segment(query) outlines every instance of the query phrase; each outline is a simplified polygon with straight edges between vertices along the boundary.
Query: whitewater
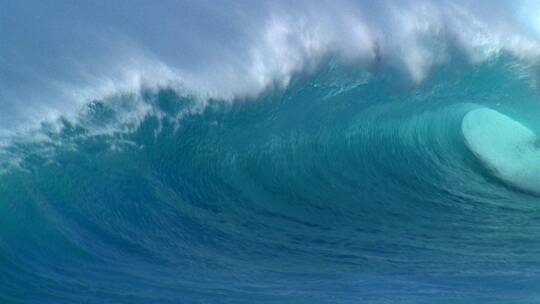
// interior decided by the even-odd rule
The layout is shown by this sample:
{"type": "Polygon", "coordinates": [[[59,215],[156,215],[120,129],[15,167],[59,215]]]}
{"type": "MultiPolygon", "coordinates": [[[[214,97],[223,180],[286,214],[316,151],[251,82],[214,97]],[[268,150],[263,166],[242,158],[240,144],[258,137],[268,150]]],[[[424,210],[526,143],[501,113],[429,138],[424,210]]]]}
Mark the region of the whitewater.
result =
{"type": "Polygon", "coordinates": [[[30,1],[0,1],[0,303],[537,303],[540,299],[540,117],[539,69],[540,57],[540,4],[535,1],[367,1],[140,1],[44,2],[30,1]]]}

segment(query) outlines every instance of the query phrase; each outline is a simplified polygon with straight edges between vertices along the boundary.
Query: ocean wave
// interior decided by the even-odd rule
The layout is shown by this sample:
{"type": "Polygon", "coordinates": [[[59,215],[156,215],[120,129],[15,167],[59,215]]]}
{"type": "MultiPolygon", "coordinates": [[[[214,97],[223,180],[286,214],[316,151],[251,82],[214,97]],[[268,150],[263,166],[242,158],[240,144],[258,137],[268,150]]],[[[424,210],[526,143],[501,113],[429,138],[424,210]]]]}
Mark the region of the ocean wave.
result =
{"type": "MultiPolygon", "coordinates": [[[[210,301],[224,292],[233,302],[254,301],[267,302],[301,300],[316,296],[327,300],[330,290],[319,285],[333,283],[332,293],[341,303],[369,292],[376,303],[381,291],[377,284],[354,285],[357,279],[394,285],[394,296],[420,300],[433,296],[457,299],[455,294],[485,300],[475,283],[501,281],[534,294],[534,290],[514,281],[519,277],[535,278],[535,268],[522,266],[520,260],[538,261],[530,253],[533,233],[523,236],[521,230],[533,231],[538,199],[500,183],[467,148],[461,121],[470,111],[486,105],[511,114],[514,109],[536,108],[536,95],[529,81],[512,73],[512,58],[474,67],[454,65],[454,77],[444,69],[414,88],[398,88],[389,70],[368,80],[346,73],[341,66],[331,65],[310,76],[294,78],[286,89],[272,90],[245,102],[212,101],[201,108],[196,97],[180,94],[173,89],[147,90],[91,103],[77,120],[59,120],[60,127],[43,124],[40,140],[21,141],[10,147],[12,153],[23,157],[0,176],[0,212],[5,215],[0,223],[0,274],[9,284],[0,288],[0,297],[11,302],[57,302],[146,301],[173,302],[180,298],[193,302],[210,301]],[[516,232],[528,241],[501,248],[501,239],[511,240],[516,232]],[[409,295],[409,283],[419,290],[414,298],[409,295]]],[[[536,131],[532,117],[533,110],[521,113],[520,120],[536,131]]],[[[500,291],[490,285],[481,290],[492,295],[500,291]]],[[[510,302],[520,298],[504,291],[510,302]]]]}
{"type": "Polygon", "coordinates": [[[35,4],[45,15],[73,12],[42,29],[45,33],[60,32],[93,28],[83,39],[69,35],[59,51],[55,34],[47,38],[52,64],[45,68],[44,59],[28,57],[24,64],[12,54],[20,35],[42,23],[31,18],[26,28],[13,27],[22,19],[1,14],[23,10],[13,3],[0,3],[0,37],[11,43],[0,49],[0,62],[11,61],[0,73],[2,131],[0,171],[0,301],[11,303],[243,303],[336,302],[477,303],[534,301],[539,295],[538,198],[531,183],[516,188],[514,169],[527,163],[493,160],[491,155],[513,158],[517,130],[527,139],[527,151],[537,148],[528,140],[540,133],[537,76],[537,35],[532,13],[535,2],[379,1],[218,3],[202,1],[196,4],[184,2],[137,3],[145,8],[138,12],[124,1],[109,5],[99,26],[88,12],[96,12],[104,4],[35,4]],[[27,66],[34,65],[39,82],[29,83],[27,66]],[[5,34],[2,24],[9,24],[14,36],[5,34]],[[503,175],[492,167],[513,169],[503,175]]]}

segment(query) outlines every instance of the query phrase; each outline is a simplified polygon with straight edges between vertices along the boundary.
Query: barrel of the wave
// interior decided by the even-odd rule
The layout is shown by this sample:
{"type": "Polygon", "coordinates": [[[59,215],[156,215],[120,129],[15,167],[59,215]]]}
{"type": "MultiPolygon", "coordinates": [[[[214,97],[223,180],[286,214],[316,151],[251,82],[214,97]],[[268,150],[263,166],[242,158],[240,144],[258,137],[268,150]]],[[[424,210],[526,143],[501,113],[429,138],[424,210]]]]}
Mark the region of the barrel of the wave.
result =
{"type": "Polygon", "coordinates": [[[464,117],[462,123],[462,130],[466,145],[488,170],[502,181],[524,191],[540,195],[540,151],[539,147],[540,139],[534,132],[519,122],[497,111],[483,107],[468,112],[464,117]]]}

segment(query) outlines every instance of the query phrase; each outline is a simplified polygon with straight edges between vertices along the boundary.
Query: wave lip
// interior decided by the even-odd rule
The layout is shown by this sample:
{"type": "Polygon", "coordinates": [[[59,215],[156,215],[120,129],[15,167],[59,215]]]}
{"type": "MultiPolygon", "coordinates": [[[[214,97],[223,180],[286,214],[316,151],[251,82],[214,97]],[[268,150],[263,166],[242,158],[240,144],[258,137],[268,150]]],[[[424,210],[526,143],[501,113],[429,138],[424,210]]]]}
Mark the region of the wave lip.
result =
{"type": "Polygon", "coordinates": [[[480,108],[468,112],[463,119],[462,129],[466,144],[473,154],[497,176],[504,181],[520,189],[540,195],[540,177],[538,173],[540,169],[540,152],[538,148],[539,138],[534,132],[520,123],[494,110],[487,108],[480,108]]]}
{"type": "Polygon", "coordinates": [[[533,1],[435,1],[431,0],[335,1],[298,1],[294,3],[279,0],[250,3],[234,3],[218,1],[211,6],[203,2],[189,3],[171,1],[166,5],[149,5],[142,9],[122,1],[107,4],[107,9],[95,3],[80,5],[64,3],[30,7],[15,3],[0,3],[0,12],[11,12],[0,17],[0,37],[3,43],[0,52],[0,136],[39,127],[39,123],[75,113],[83,106],[95,100],[120,93],[138,92],[142,86],[160,87],[166,85],[174,85],[206,97],[231,100],[255,97],[276,86],[287,87],[296,75],[314,71],[330,57],[359,69],[375,72],[385,68],[397,69],[405,80],[418,84],[426,80],[432,71],[451,62],[457,56],[465,55],[470,62],[479,64],[505,53],[520,59],[527,65],[536,65],[540,57],[540,30],[537,19],[538,4],[533,1]],[[29,9],[39,11],[40,18],[25,18],[33,14],[29,9]],[[194,21],[192,16],[205,16],[194,21]],[[208,9],[219,5],[219,10],[208,9]],[[95,13],[102,15],[97,21],[95,13]]]}

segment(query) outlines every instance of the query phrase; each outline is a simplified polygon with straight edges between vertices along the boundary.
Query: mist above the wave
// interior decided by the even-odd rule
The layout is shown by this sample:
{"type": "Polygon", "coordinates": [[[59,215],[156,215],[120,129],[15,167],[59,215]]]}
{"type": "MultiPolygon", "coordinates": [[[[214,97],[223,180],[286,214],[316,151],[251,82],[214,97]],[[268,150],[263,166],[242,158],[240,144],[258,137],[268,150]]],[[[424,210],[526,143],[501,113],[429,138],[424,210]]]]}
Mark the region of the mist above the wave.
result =
{"type": "Polygon", "coordinates": [[[271,86],[286,87],[293,75],[314,69],[325,58],[330,56],[361,69],[387,67],[398,69],[413,82],[421,82],[433,67],[444,64],[455,50],[464,53],[472,63],[478,63],[505,52],[529,62],[536,62],[540,54],[540,38],[537,18],[532,12],[538,5],[530,1],[437,1],[420,0],[342,1],[298,1],[291,3],[284,1],[237,2],[215,1],[165,1],[158,4],[142,1],[131,1],[45,4],[35,1],[20,3],[2,3],[0,11],[0,36],[4,42],[0,50],[0,128],[5,132],[28,127],[30,123],[67,115],[75,115],[80,107],[89,101],[124,92],[137,92],[142,87],[169,86],[194,92],[204,99],[210,97],[228,100],[256,95],[271,86]]]}

